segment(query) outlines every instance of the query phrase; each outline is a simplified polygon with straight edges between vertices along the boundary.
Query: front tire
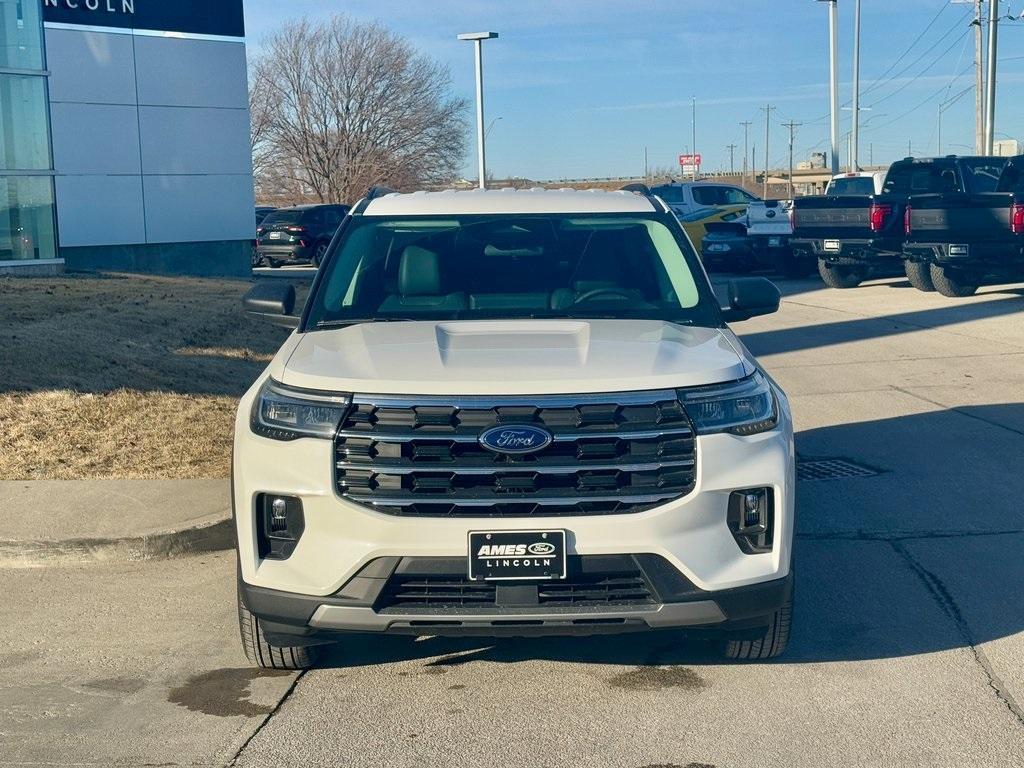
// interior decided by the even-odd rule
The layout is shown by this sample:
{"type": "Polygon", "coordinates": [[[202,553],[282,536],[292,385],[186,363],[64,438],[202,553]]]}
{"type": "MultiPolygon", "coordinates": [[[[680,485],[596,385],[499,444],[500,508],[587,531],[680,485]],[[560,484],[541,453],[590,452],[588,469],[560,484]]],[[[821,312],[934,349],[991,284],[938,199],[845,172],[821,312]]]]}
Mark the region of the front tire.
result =
{"type": "Polygon", "coordinates": [[[768,625],[761,636],[754,639],[740,640],[727,640],[723,655],[728,659],[740,661],[763,660],[774,658],[784,653],[787,647],[789,640],[793,608],[793,598],[791,597],[781,607],[770,616],[768,625]]]}
{"type": "Polygon", "coordinates": [[[315,666],[318,654],[318,647],[290,646],[273,646],[267,643],[260,625],[259,619],[246,608],[239,593],[238,600],[238,614],[240,634],[244,652],[250,663],[262,669],[291,670],[304,670],[315,666]]]}
{"type": "Polygon", "coordinates": [[[935,289],[943,296],[954,298],[968,297],[975,294],[980,286],[976,283],[968,282],[960,272],[932,264],[930,268],[930,277],[935,289]]]}
{"type": "Polygon", "coordinates": [[[865,278],[864,273],[855,267],[840,265],[832,266],[823,260],[819,259],[818,264],[819,273],[826,286],[836,289],[849,289],[858,287],[865,278]]]}
{"type": "Polygon", "coordinates": [[[930,268],[928,264],[906,260],[904,262],[905,273],[911,285],[921,291],[926,292],[935,292],[935,287],[932,280],[930,268]]]}

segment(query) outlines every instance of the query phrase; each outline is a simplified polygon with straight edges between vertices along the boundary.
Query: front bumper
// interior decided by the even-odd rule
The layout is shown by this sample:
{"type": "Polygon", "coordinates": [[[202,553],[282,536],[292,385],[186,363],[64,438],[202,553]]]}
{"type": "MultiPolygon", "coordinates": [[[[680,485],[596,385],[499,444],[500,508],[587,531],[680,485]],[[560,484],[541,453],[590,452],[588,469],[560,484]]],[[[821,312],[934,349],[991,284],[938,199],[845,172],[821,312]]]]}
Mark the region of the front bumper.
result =
{"type": "MultiPolygon", "coordinates": [[[[793,575],[753,586],[710,592],[697,589],[656,555],[623,558],[637,561],[656,598],[643,605],[603,605],[547,606],[527,605],[524,596],[537,585],[498,586],[498,603],[481,606],[386,607],[390,575],[379,578],[356,576],[337,594],[322,598],[256,587],[240,582],[240,597],[251,612],[260,618],[264,633],[274,645],[300,645],[334,641],[338,633],[356,632],[422,635],[585,635],[691,627],[706,627],[736,631],[755,627],[792,598],[793,575]]],[[[416,558],[381,558],[362,570],[380,576],[401,571],[416,558]]],[[[460,567],[464,561],[432,561],[447,569],[460,567]]]]}
{"type": "MultiPolygon", "coordinates": [[[[748,615],[728,601],[748,588],[750,594],[789,577],[794,524],[795,462],[792,419],[785,396],[779,393],[780,423],[775,430],[748,437],[720,434],[697,437],[697,474],[694,490],[686,496],[639,513],[564,517],[415,517],[386,514],[354,503],[338,495],[332,470],[335,459],[333,441],[309,438],[280,443],[251,433],[249,411],[263,380],[259,380],[241,402],[236,423],[233,466],[233,498],[237,531],[242,598],[273,634],[276,624],[287,628],[290,636],[334,631],[500,633],[503,621],[514,634],[619,631],[660,627],[730,624],[748,615]],[[656,557],[685,588],[657,586],[648,605],[578,609],[495,603],[497,609],[455,618],[446,609],[436,625],[437,614],[385,608],[369,593],[351,591],[376,563],[408,559],[456,560],[464,573],[468,531],[565,530],[568,558],[619,557],[656,557]],[[256,499],[263,493],[295,495],[302,500],[306,527],[291,556],[283,561],[259,557],[256,524],[256,499]],[[770,552],[746,555],[729,528],[727,513],[731,493],[748,488],[769,488],[774,499],[774,546],[770,552]]],[[[762,618],[777,607],[775,599],[759,595],[752,603],[762,618]]]]}

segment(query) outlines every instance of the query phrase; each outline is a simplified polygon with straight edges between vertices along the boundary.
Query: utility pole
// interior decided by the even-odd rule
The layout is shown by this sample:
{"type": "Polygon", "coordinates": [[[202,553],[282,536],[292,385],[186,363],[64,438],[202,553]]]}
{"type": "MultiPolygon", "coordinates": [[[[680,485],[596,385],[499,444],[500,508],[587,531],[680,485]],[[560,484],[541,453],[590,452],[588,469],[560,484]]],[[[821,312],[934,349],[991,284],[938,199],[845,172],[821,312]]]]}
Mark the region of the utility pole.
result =
{"type": "Polygon", "coordinates": [[[873,141],[869,145],[869,165],[874,168],[873,151],[873,141]]]}
{"type": "Polygon", "coordinates": [[[975,12],[974,28],[975,38],[975,73],[976,151],[979,155],[984,154],[985,146],[985,77],[983,12],[983,0],[974,0],[975,12]]]}
{"type": "Polygon", "coordinates": [[[737,146],[736,144],[728,144],[727,148],[730,154],[730,174],[734,176],[735,172],[734,153],[737,146]]]}
{"type": "Polygon", "coordinates": [[[995,116],[996,112],[996,85],[998,54],[998,48],[999,0],[990,0],[989,20],[988,61],[985,133],[985,156],[994,154],[995,116]]]}
{"type": "Polygon", "coordinates": [[[859,138],[860,116],[860,62],[861,40],[861,0],[855,0],[854,64],[853,87],[853,117],[851,137],[851,172],[859,171],[859,138]]]}
{"type": "Polygon", "coordinates": [[[752,121],[744,121],[739,124],[744,127],[744,144],[743,167],[743,182],[746,183],[748,178],[749,137],[749,130],[752,124],[752,121]]]}
{"type": "Polygon", "coordinates": [[[648,152],[648,148],[646,145],[644,148],[644,183],[648,185],[650,178],[649,171],[648,152]]]}
{"type": "Polygon", "coordinates": [[[782,124],[784,127],[788,128],[790,132],[789,145],[789,200],[795,197],[793,176],[794,178],[794,152],[795,130],[803,124],[790,121],[792,122],[782,124]]]}
{"type": "Polygon", "coordinates": [[[772,113],[776,108],[769,104],[762,110],[765,112],[765,166],[764,164],[765,171],[763,189],[763,197],[767,200],[768,194],[768,184],[770,156],[770,126],[772,113]]]}

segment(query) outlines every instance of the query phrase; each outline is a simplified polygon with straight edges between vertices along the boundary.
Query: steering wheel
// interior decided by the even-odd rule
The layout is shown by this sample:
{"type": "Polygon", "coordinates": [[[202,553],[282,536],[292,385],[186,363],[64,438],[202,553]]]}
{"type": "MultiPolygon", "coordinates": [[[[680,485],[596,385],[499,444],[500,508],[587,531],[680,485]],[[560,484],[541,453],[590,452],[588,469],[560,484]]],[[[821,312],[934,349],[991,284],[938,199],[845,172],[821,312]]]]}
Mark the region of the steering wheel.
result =
{"type": "Polygon", "coordinates": [[[628,300],[632,300],[636,298],[634,293],[625,289],[610,287],[590,290],[575,299],[574,304],[577,304],[589,301],[599,296],[614,296],[628,300]]]}

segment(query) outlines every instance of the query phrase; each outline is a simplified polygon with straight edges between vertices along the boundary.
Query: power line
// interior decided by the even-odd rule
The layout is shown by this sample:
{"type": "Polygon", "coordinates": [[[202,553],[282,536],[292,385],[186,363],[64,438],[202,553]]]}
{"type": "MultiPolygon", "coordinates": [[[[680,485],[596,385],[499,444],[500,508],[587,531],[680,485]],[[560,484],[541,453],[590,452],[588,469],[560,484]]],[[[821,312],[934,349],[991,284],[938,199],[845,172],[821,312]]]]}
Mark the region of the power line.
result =
{"type": "Polygon", "coordinates": [[[937,57],[927,66],[916,75],[894,91],[874,101],[871,106],[872,108],[888,100],[893,98],[915,83],[935,66],[965,38],[970,34],[971,30],[968,29],[937,57]]]}
{"type": "MultiPolygon", "coordinates": [[[[948,0],[942,0],[941,5],[939,10],[925,28],[911,44],[893,63],[887,70],[880,75],[876,82],[883,79],[896,68],[899,64],[925,36],[935,24],[942,15],[950,6],[948,0]]],[[[873,87],[869,87],[864,93],[869,92],[873,87]]]]}

